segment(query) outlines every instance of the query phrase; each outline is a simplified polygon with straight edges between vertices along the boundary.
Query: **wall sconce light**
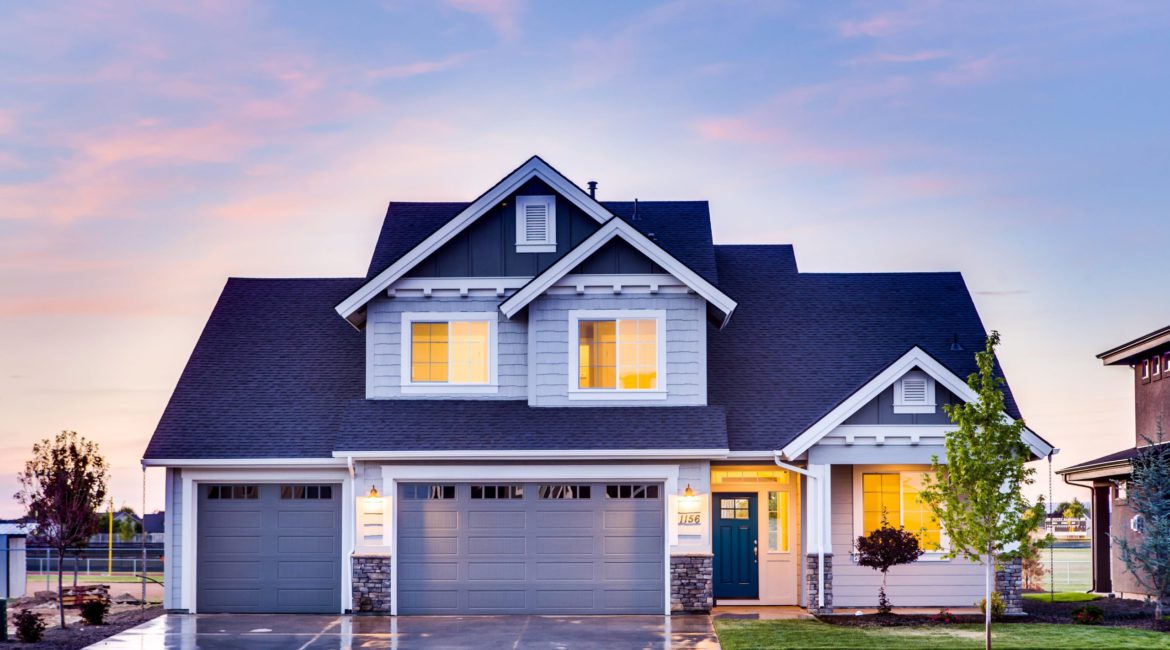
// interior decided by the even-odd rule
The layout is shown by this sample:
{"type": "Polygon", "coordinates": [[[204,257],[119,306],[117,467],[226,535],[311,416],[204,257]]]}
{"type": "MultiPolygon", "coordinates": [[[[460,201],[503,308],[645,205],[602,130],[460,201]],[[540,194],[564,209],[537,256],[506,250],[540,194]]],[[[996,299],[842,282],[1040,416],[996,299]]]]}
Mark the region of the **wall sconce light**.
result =
{"type": "Polygon", "coordinates": [[[695,492],[690,484],[687,485],[682,496],[690,498],[695,496],[695,492]]]}
{"type": "Polygon", "coordinates": [[[362,508],[364,514],[381,514],[383,511],[383,500],[380,496],[375,486],[371,486],[367,496],[363,501],[362,508]]]}
{"type": "Polygon", "coordinates": [[[379,497],[378,492],[375,486],[371,485],[369,492],[367,496],[368,498],[375,499],[379,497]]]}

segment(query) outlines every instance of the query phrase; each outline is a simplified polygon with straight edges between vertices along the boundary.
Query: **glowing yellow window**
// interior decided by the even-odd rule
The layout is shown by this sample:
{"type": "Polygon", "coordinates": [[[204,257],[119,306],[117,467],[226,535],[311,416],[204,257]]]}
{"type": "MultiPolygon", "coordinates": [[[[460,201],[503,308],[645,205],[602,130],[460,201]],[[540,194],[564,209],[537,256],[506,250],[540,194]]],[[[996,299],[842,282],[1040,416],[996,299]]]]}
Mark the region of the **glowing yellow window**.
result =
{"type": "Polygon", "coordinates": [[[418,383],[484,384],[489,382],[489,341],[490,323],[486,321],[454,321],[450,322],[411,322],[411,382],[418,383]]]}
{"type": "Polygon", "coordinates": [[[942,549],[941,525],[934,513],[920,498],[919,493],[921,489],[921,473],[903,473],[902,478],[902,525],[907,531],[918,535],[921,547],[928,551],[937,551],[942,549]]]}
{"type": "Polygon", "coordinates": [[[789,548],[788,517],[788,491],[768,491],[768,550],[774,552],[788,552],[789,548]]]}
{"type": "Polygon", "coordinates": [[[883,514],[892,526],[897,527],[901,521],[900,473],[863,473],[862,478],[863,506],[863,535],[867,535],[871,532],[881,527],[883,514]]]}
{"type": "Polygon", "coordinates": [[[658,386],[658,325],[656,319],[620,319],[616,320],[579,320],[578,344],[579,366],[579,388],[588,389],[655,390],[658,386]]]}

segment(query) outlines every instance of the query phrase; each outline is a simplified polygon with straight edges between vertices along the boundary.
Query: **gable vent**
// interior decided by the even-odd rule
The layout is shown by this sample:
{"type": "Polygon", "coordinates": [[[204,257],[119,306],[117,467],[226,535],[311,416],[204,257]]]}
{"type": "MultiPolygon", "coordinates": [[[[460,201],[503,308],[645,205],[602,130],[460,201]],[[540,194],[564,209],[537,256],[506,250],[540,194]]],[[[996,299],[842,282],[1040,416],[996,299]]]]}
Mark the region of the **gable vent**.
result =
{"type": "Polygon", "coordinates": [[[903,381],[903,398],[906,403],[926,403],[926,380],[923,378],[908,378],[903,381]]]}
{"type": "Polygon", "coordinates": [[[555,210],[556,204],[556,196],[519,196],[516,200],[516,240],[517,252],[528,253],[556,252],[555,228],[556,222],[555,210]]]}
{"type": "Polygon", "coordinates": [[[919,414],[934,413],[936,408],[935,397],[935,382],[930,376],[920,370],[912,370],[900,378],[894,385],[894,398],[893,409],[895,413],[912,414],[919,414]]]}

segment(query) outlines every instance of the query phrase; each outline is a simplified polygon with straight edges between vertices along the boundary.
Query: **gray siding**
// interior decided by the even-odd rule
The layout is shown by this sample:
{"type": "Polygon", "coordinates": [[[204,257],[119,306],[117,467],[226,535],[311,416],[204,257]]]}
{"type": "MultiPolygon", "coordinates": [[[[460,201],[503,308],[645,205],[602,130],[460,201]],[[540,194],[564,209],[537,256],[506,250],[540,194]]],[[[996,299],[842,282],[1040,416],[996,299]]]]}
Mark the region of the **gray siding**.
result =
{"type": "Polygon", "coordinates": [[[923,414],[903,414],[895,413],[893,409],[894,395],[894,386],[889,387],[847,419],[843,424],[849,425],[860,424],[908,425],[913,424],[950,424],[949,418],[942,409],[943,404],[959,404],[961,400],[936,382],[936,392],[935,396],[937,407],[933,413],[923,414]]]}
{"type": "Polygon", "coordinates": [[[165,489],[166,498],[164,519],[165,523],[165,541],[164,545],[165,559],[164,575],[165,583],[165,607],[169,609],[177,609],[186,605],[181,603],[183,558],[182,537],[182,518],[183,514],[181,470],[176,468],[166,468],[165,489]]]}
{"type": "Polygon", "coordinates": [[[400,389],[401,377],[401,319],[404,312],[498,312],[498,298],[388,298],[383,296],[372,301],[368,306],[367,342],[367,399],[525,399],[527,395],[527,340],[526,325],[521,316],[508,321],[502,315],[498,315],[498,393],[485,394],[420,395],[416,394],[403,395],[400,389]]]}
{"type": "MultiPolygon", "coordinates": [[[[945,561],[920,561],[910,565],[896,567],[890,570],[887,585],[887,593],[894,606],[935,607],[956,607],[971,606],[984,597],[984,566],[963,560],[945,561]]],[[[834,607],[876,607],[881,578],[879,571],[857,565],[850,556],[856,533],[853,528],[853,467],[849,465],[832,466],[832,501],[833,595],[834,607]]]]}
{"type": "Polygon", "coordinates": [[[664,294],[657,295],[543,295],[529,306],[529,338],[532,355],[530,404],[534,406],[658,406],[705,405],[707,400],[705,303],[702,298],[689,294],[664,294]],[[666,400],[594,401],[577,401],[568,399],[569,343],[569,310],[603,310],[607,309],[641,309],[666,311],[666,386],[668,395],[666,400]]]}

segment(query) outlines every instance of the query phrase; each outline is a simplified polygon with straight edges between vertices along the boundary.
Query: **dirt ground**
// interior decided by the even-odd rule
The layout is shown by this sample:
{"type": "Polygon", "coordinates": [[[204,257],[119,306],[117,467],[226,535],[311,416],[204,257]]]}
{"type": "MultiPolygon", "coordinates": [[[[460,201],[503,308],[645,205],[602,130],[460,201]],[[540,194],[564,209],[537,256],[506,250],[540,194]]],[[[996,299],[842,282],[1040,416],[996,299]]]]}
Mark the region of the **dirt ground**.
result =
{"type": "MultiPolygon", "coordinates": [[[[104,576],[83,576],[79,578],[78,584],[109,584],[111,596],[117,596],[125,592],[137,598],[141,596],[141,582],[115,582],[106,580],[104,576]]],[[[46,584],[46,578],[42,575],[27,577],[25,594],[30,595],[40,591],[56,591],[56,576],[51,574],[48,588],[46,584]]],[[[163,602],[163,585],[148,581],[147,586],[146,598],[147,602],[163,602]]],[[[73,584],[71,574],[66,574],[64,583],[68,587],[73,584]]]]}
{"type": "Polygon", "coordinates": [[[76,609],[66,608],[67,629],[59,628],[59,621],[55,603],[31,608],[43,617],[47,626],[44,637],[41,641],[35,644],[24,644],[17,641],[12,623],[12,617],[16,610],[10,606],[9,615],[9,640],[16,647],[55,650],[71,650],[84,648],[110,636],[160,615],[165,612],[159,605],[150,606],[143,610],[138,605],[114,605],[107,616],[105,625],[92,626],[81,623],[76,609]]]}

